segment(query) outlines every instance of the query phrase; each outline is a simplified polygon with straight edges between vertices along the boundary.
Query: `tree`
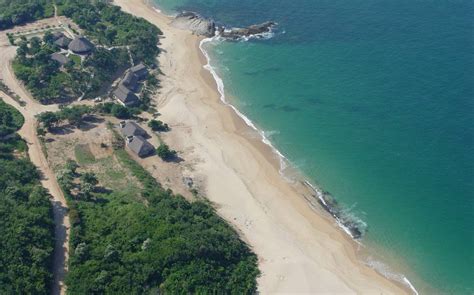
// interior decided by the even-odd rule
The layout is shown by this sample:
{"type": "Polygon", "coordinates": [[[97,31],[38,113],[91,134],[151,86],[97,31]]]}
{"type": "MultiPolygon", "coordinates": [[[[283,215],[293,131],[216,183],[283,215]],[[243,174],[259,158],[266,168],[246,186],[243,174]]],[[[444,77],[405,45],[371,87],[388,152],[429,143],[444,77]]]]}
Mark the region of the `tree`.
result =
{"type": "Polygon", "coordinates": [[[71,124],[77,127],[81,125],[83,121],[84,116],[87,114],[91,113],[93,109],[91,107],[83,105],[76,105],[74,106],[65,108],[61,110],[60,114],[61,118],[66,120],[71,124]]]}
{"type": "Polygon", "coordinates": [[[0,242],[0,294],[48,294],[52,281],[51,264],[54,245],[54,228],[52,208],[47,191],[40,184],[40,177],[35,166],[26,158],[14,156],[15,151],[25,144],[20,138],[0,139],[0,234],[2,238],[0,242]]]}
{"type": "Polygon", "coordinates": [[[10,44],[14,46],[15,44],[15,40],[12,34],[11,33],[7,33],[7,36],[10,44]]]}
{"type": "Polygon", "coordinates": [[[77,162],[71,159],[68,159],[66,162],[65,168],[66,170],[67,171],[74,175],[77,174],[77,168],[81,167],[77,164],[77,162]]]}
{"type": "Polygon", "coordinates": [[[80,178],[83,184],[84,183],[91,184],[93,186],[97,185],[98,183],[98,182],[97,178],[95,174],[91,172],[87,172],[83,174],[82,174],[80,178]]]}
{"type": "Polygon", "coordinates": [[[159,120],[151,120],[148,124],[149,127],[154,131],[169,131],[169,129],[170,129],[168,125],[159,120]]]}
{"type": "Polygon", "coordinates": [[[131,118],[132,114],[128,108],[118,104],[114,104],[111,109],[111,114],[116,117],[120,119],[127,119],[131,118]]]}
{"type": "Polygon", "coordinates": [[[163,143],[156,149],[156,151],[158,156],[164,160],[167,161],[171,160],[177,156],[177,152],[173,150],[170,149],[169,146],[163,143]]]}
{"type": "Polygon", "coordinates": [[[56,113],[48,111],[46,112],[40,113],[37,117],[39,122],[41,122],[45,128],[46,128],[49,130],[53,127],[60,121],[59,117],[56,113]]]}
{"type": "Polygon", "coordinates": [[[33,55],[37,53],[41,50],[41,41],[38,37],[34,37],[30,39],[30,44],[29,53],[33,55]]]}
{"type": "Polygon", "coordinates": [[[50,32],[52,31],[47,31],[43,37],[43,41],[48,44],[52,44],[54,41],[54,37],[52,33],[50,32]]]}
{"type": "Polygon", "coordinates": [[[81,186],[81,196],[83,199],[88,201],[91,200],[92,196],[92,192],[93,192],[95,188],[94,185],[93,185],[89,183],[83,183],[81,186]]]}

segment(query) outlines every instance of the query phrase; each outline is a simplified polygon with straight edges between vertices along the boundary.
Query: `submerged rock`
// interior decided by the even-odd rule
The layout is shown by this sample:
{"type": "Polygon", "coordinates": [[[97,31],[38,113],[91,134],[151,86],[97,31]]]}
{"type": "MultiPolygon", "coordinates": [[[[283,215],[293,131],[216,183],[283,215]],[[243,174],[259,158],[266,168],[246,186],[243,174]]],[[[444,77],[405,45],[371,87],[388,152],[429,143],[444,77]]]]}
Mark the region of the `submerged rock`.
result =
{"type": "Polygon", "coordinates": [[[175,18],[171,23],[171,25],[177,28],[185,30],[191,30],[194,34],[202,36],[211,37],[215,35],[216,27],[215,23],[213,20],[205,18],[198,14],[193,12],[183,12],[178,14],[175,18]]]}
{"type": "Polygon", "coordinates": [[[276,24],[277,23],[270,21],[265,22],[260,24],[252,25],[246,28],[232,28],[230,29],[220,28],[219,31],[220,36],[230,39],[235,39],[244,38],[271,32],[271,30],[276,24]]]}
{"type": "Polygon", "coordinates": [[[323,192],[320,199],[318,197],[318,202],[324,210],[325,210],[335,218],[345,229],[349,231],[350,235],[355,239],[359,239],[363,236],[364,230],[357,220],[354,219],[346,215],[342,209],[335,199],[327,192],[323,192]]]}

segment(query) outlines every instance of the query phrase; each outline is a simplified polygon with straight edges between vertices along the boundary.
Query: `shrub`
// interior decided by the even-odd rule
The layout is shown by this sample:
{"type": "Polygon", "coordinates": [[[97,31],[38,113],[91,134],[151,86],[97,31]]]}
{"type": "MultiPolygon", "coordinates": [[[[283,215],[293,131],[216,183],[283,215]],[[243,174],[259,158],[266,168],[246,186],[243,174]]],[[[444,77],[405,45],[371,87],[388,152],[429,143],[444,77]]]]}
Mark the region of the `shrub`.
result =
{"type": "Polygon", "coordinates": [[[163,121],[157,120],[151,120],[148,124],[149,127],[154,131],[169,131],[170,129],[168,125],[168,124],[161,122],[163,121]]]}
{"type": "Polygon", "coordinates": [[[175,150],[171,150],[168,145],[162,143],[156,150],[158,156],[164,160],[167,161],[171,160],[177,156],[177,152],[175,150]]]}

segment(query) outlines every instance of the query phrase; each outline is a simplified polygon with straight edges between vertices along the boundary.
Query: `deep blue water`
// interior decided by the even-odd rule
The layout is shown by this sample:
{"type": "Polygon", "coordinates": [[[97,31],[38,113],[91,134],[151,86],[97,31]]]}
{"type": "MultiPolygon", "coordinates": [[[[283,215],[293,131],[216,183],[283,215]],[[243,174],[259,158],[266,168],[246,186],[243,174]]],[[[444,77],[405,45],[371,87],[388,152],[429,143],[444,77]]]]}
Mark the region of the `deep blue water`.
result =
{"type": "Polygon", "coordinates": [[[278,21],[279,25],[272,39],[246,42],[217,42],[207,46],[214,65],[225,82],[227,98],[269,135],[276,147],[313,182],[328,191],[368,225],[364,240],[376,257],[407,276],[419,291],[471,295],[474,291],[474,245],[473,241],[474,207],[474,2],[465,0],[397,1],[384,0],[344,1],[299,0],[295,1],[247,0],[156,0],[158,5],[168,11],[194,10],[230,26],[243,26],[270,20],[278,21]]]}

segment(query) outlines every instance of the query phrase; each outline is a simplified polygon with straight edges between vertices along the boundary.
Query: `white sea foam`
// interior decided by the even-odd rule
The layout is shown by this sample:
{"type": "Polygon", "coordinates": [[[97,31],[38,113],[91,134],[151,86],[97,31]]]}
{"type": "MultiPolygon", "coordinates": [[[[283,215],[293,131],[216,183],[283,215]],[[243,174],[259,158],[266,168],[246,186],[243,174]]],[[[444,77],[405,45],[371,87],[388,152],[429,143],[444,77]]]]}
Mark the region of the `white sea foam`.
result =
{"type": "MultiPolygon", "coordinates": [[[[318,198],[328,209],[331,205],[327,203],[324,197],[324,192],[318,187],[317,187],[309,182],[309,181],[305,180],[304,183],[312,189],[315,193],[317,198],[318,198]]],[[[337,217],[335,217],[335,219],[337,226],[341,228],[347,235],[353,239],[356,243],[361,244],[359,240],[355,239],[351,232],[349,228],[343,224],[341,220],[337,217]]],[[[362,222],[365,226],[366,229],[366,223],[352,215],[351,214],[351,218],[353,218],[358,224],[362,222]]]]}
{"type": "MultiPolygon", "coordinates": [[[[237,41],[248,41],[254,39],[270,39],[274,37],[275,35],[275,34],[272,27],[269,27],[269,31],[256,34],[252,34],[248,36],[243,36],[236,39],[234,40],[237,41]]],[[[224,29],[224,32],[228,33],[232,31],[231,29],[224,29]]],[[[216,35],[219,35],[219,33],[220,32],[216,31],[216,35]]]]}
{"type": "MultiPolygon", "coordinates": [[[[273,145],[262,130],[258,129],[256,125],[246,116],[242,113],[234,106],[227,101],[225,95],[224,83],[221,77],[217,73],[215,69],[211,64],[211,59],[208,53],[204,48],[204,44],[211,42],[220,40],[219,35],[214,37],[204,39],[200,42],[199,47],[206,59],[208,63],[203,67],[210,72],[216,82],[221,101],[226,105],[232,108],[237,115],[244,120],[245,123],[254,130],[259,133],[262,139],[262,142],[269,146],[272,150],[278,157],[280,162],[280,174],[285,178],[283,171],[288,166],[286,157],[277,149],[273,145]]],[[[286,178],[287,180],[292,181],[292,180],[286,178]]]]}
{"type": "Polygon", "coordinates": [[[394,281],[401,283],[409,288],[413,293],[413,294],[417,295],[419,294],[413,284],[409,281],[407,277],[402,274],[399,274],[392,271],[389,266],[382,262],[371,257],[368,257],[366,262],[365,262],[368,266],[372,268],[381,274],[385,277],[394,281]]]}

